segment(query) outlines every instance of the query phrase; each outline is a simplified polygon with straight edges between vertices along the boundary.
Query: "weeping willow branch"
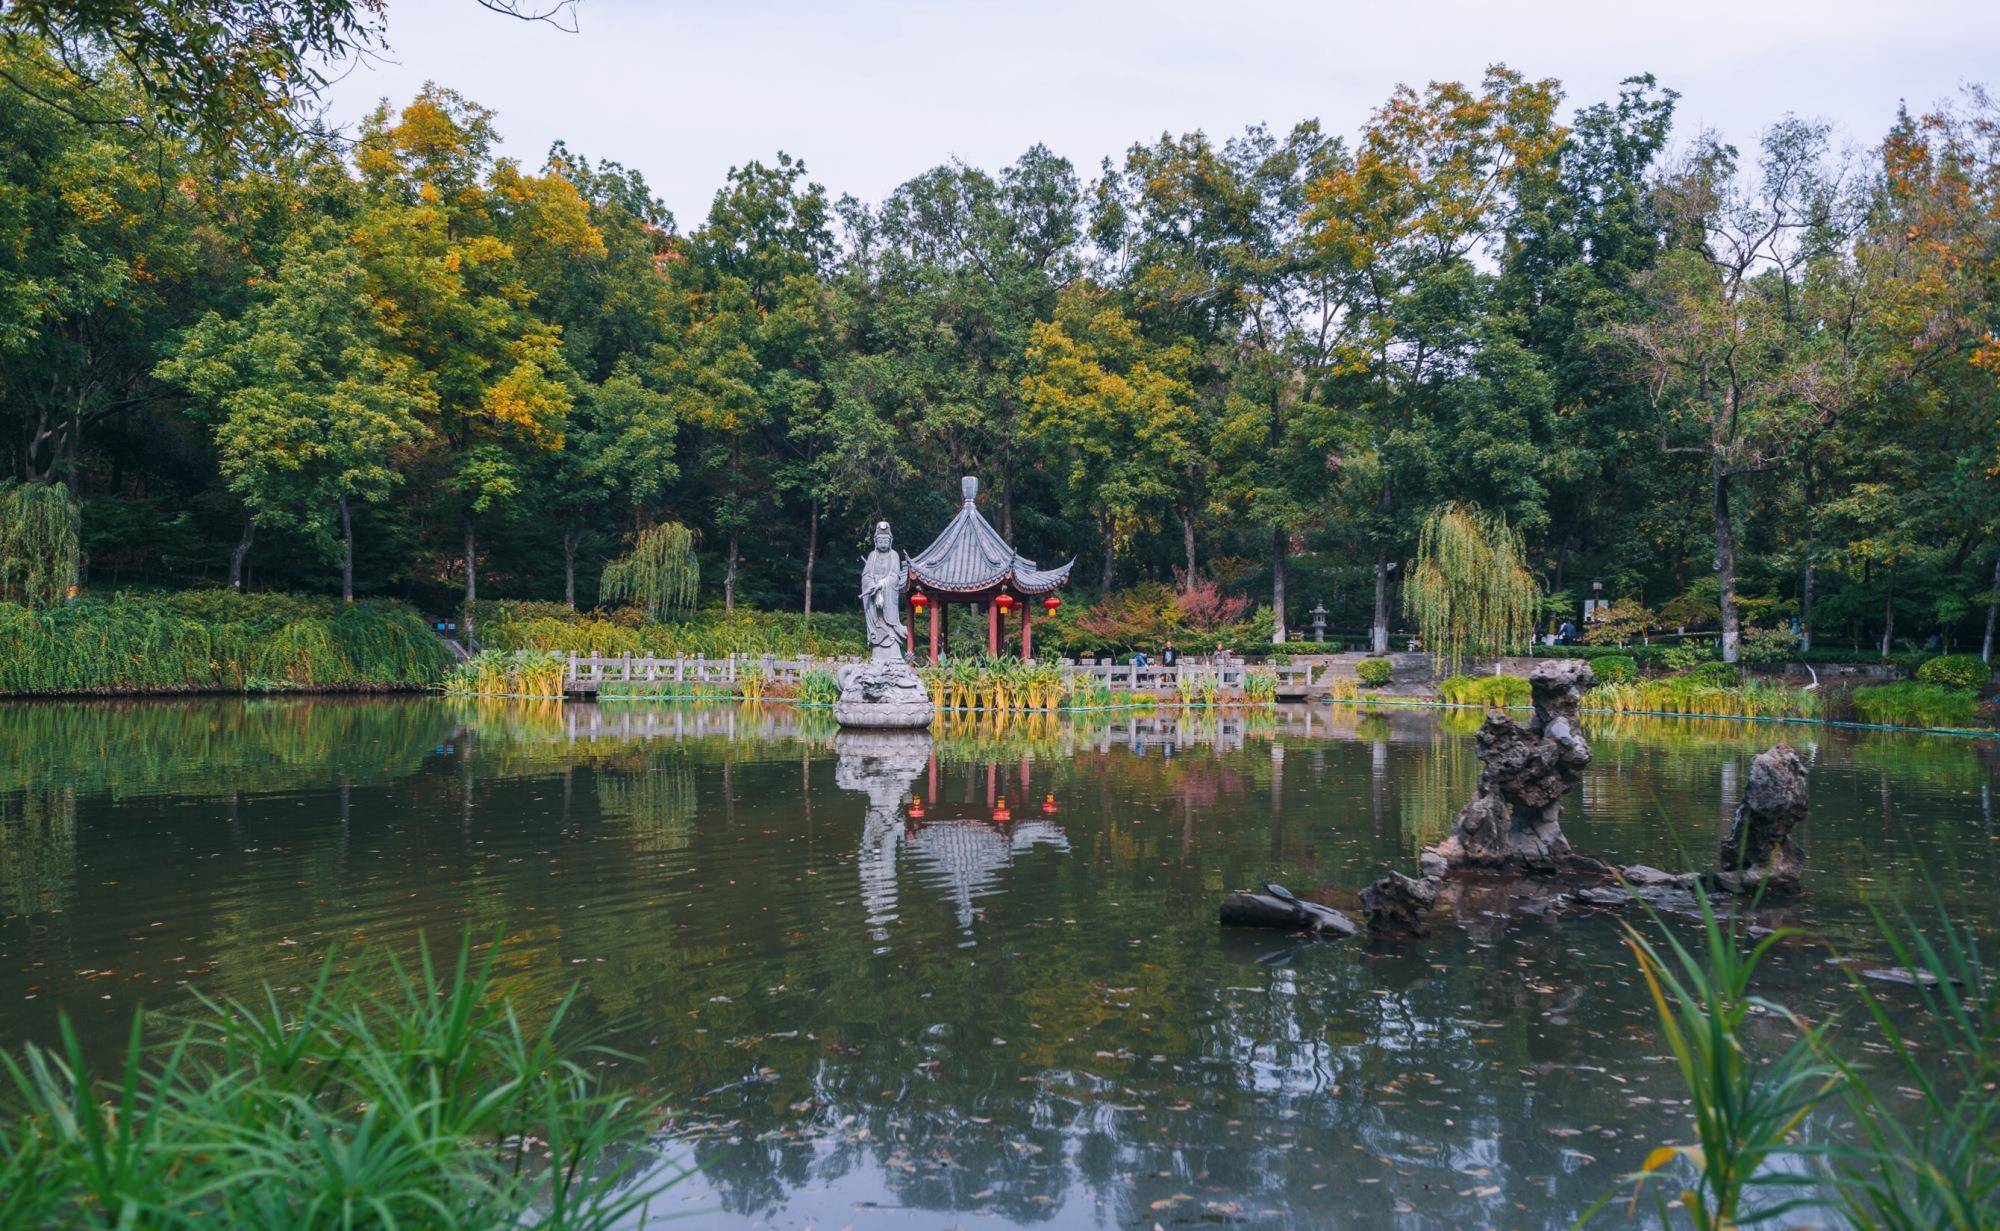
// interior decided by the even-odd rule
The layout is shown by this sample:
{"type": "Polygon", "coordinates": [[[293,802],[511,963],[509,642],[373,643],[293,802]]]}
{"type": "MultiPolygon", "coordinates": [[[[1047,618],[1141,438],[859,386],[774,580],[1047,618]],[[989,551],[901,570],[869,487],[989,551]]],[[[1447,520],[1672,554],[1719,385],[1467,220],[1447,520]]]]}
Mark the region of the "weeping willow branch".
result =
{"type": "Polygon", "coordinates": [[[0,598],[34,608],[61,606],[77,578],[80,552],[80,520],[78,510],[62,484],[26,483],[0,489],[0,598]]]}
{"type": "Polygon", "coordinates": [[[668,522],[641,532],[629,553],[608,562],[602,573],[600,595],[607,600],[630,599],[657,620],[673,610],[693,607],[698,591],[700,572],[693,533],[683,524],[668,522]]]}
{"type": "Polygon", "coordinates": [[[1422,528],[1416,561],[1410,566],[1403,594],[1404,610],[1417,621],[1423,640],[1447,674],[1456,672],[1466,657],[1502,653],[1525,646],[1531,638],[1540,588],[1525,564],[1522,537],[1509,527],[1504,517],[1454,502],[1433,508],[1422,528]]]}

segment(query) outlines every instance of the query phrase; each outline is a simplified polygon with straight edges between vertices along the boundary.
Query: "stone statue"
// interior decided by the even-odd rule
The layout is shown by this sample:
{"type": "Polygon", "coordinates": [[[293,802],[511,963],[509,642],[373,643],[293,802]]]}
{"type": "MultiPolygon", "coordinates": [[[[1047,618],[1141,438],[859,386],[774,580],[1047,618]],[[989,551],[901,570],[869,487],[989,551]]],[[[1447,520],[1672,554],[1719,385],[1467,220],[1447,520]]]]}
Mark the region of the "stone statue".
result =
{"type": "Polygon", "coordinates": [[[861,596],[871,660],[908,662],[906,650],[908,634],[900,619],[900,596],[907,587],[908,560],[893,548],[893,538],[889,522],[883,519],[875,526],[873,550],[864,558],[861,576],[861,596]]]}
{"type": "Polygon", "coordinates": [[[887,729],[927,728],[933,716],[933,706],[906,654],[907,633],[899,614],[901,596],[908,585],[909,561],[895,550],[890,525],[886,520],[876,524],[872,551],[862,561],[860,594],[869,650],[868,662],[844,666],[839,673],[840,695],[835,706],[836,721],[843,727],[887,729]]]}

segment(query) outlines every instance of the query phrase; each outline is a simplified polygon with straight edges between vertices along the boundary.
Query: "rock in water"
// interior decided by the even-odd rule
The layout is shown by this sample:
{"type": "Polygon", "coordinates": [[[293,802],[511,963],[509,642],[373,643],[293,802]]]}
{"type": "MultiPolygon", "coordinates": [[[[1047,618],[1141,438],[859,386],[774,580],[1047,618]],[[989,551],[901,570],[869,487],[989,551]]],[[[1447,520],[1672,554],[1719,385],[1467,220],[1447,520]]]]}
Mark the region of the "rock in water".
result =
{"type": "Polygon", "coordinates": [[[1427,879],[1435,879],[1460,866],[1523,871],[1606,871],[1599,862],[1573,854],[1560,828],[1561,798],[1577,784],[1592,752],[1575,724],[1581,696],[1597,682],[1588,662],[1568,660],[1542,664],[1529,676],[1535,714],[1526,726],[1496,710],[1489,713],[1476,739],[1476,755],[1483,765],[1474,799],[1462,810],[1449,837],[1423,852],[1420,863],[1427,879]]]}
{"type": "Polygon", "coordinates": [[[1372,936],[1388,939],[1419,938],[1429,936],[1429,928],[1422,915],[1437,901],[1438,882],[1431,879],[1415,879],[1394,871],[1363,889],[1360,896],[1368,929],[1372,936]]]}
{"type": "Polygon", "coordinates": [[[1804,850],[1792,832],[1808,811],[1808,778],[1801,758],[1790,745],[1779,742],[1752,760],[1748,785],[1719,848],[1720,870],[1714,878],[1719,887],[1740,895],[1762,889],[1769,894],[1797,893],[1805,858],[1804,850]]]}
{"type": "Polygon", "coordinates": [[[1359,930],[1356,924],[1344,914],[1330,907],[1289,896],[1280,896],[1271,892],[1237,891],[1226,896],[1220,907],[1219,922],[1224,927],[1253,927],[1308,932],[1345,938],[1354,936],[1359,930]]]}

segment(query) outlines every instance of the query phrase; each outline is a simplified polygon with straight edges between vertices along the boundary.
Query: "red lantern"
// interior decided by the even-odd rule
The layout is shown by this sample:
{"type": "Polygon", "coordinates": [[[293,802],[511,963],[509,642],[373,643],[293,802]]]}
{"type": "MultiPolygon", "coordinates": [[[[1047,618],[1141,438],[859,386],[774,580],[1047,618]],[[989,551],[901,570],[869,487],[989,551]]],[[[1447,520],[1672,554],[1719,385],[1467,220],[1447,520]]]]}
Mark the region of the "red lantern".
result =
{"type": "Polygon", "coordinates": [[[916,591],[911,594],[910,599],[911,606],[920,614],[924,611],[929,602],[928,594],[921,591],[916,591]]]}
{"type": "Polygon", "coordinates": [[[925,810],[921,800],[917,799],[913,799],[910,804],[908,811],[909,817],[913,820],[921,820],[925,815],[925,810]]]}
{"type": "Polygon", "coordinates": [[[1042,604],[1047,612],[1052,614],[1061,606],[1061,601],[1055,594],[1051,593],[1044,598],[1042,604]]]}
{"type": "Polygon", "coordinates": [[[994,822],[1002,824],[1009,823],[1012,819],[1011,810],[1005,798],[996,799],[993,815],[994,822]]]}
{"type": "Polygon", "coordinates": [[[1046,795],[1042,805],[1042,810],[1045,815],[1054,815],[1058,811],[1056,800],[1053,794],[1050,793],[1046,795]]]}
{"type": "Polygon", "coordinates": [[[1014,599],[1010,594],[1002,593],[995,598],[995,603],[1003,615],[1007,613],[1014,604],[1014,599]]]}

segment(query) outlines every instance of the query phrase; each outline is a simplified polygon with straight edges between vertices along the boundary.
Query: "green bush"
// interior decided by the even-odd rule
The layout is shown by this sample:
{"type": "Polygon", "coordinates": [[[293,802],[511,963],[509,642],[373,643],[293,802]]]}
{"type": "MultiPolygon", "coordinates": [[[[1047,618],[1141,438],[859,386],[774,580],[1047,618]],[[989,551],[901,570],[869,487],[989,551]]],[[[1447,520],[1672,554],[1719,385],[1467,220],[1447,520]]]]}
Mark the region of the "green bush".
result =
{"type": "Polygon", "coordinates": [[[1389,660],[1384,658],[1366,658],[1356,662],[1356,674],[1365,687],[1378,688],[1389,684],[1393,674],[1393,667],[1389,660]]]}
{"type": "Polygon", "coordinates": [[[1446,678],[1439,685],[1441,698],[1450,704],[1510,707],[1530,704],[1533,691],[1527,680],[1518,676],[1499,675],[1467,676],[1459,675],[1446,678]]]}
{"type": "Polygon", "coordinates": [[[327,598],[205,591],[159,596],[116,593],[109,599],[89,598],[39,612],[0,602],[0,695],[58,694],[278,691],[306,688],[417,688],[436,684],[451,660],[450,651],[411,607],[379,599],[346,604],[327,598]]]}
{"type": "Polygon", "coordinates": [[[1852,700],[1856,713],[1863,721],[1885,725],[1948,728],[1966,728],[1975,725],[1978,715],[1978,696],[1971,691],[1934,684],[1907,681],[1892,684],[1859,687],[1852,692],[1852,700]]]}
{"type": "Polygon", "coordinates": [[[1976,654],[1951,654],[1925,660],[1917,669],[1915,675],[1918,682],[1951,688],[1966,689],[1976,692],[1984,689],[1991,676],[1990,666],[1976,654]]]}
{"type": "Polygon", "coordinates": [[[1704,687],[1717,688],[1734,688],[1742,683],[1741,669],[1735,665],[1717,661],[1705,661],[1695,665],[1685,672],[1685,677],[1704,687]]]}
{"type": "Polygon", "coordinates": [[[694,656],[725,658],[732,654],[827,657],[862,654],[865,644],[860,613],[802,613],[704,610],[670,622],[654,622],[632,607],[597,613],[576,612],[555,603],[497,601],[479,603],[474,609],[477,638],[485,648],[504,651],[527,650],[657,657],[694,656]]]}
{"type": "Polygon", "coordinates": [[[0,1125],[0,1213],[10,1227],[202,1226],[224,1228],[395,1226],[449,1231],[527,1226],[572,1231],[627,1225],[679,1175],[648,1176],[653,1159],[640,1143],[659,1120],[655,1109],[604,1090],[596,1049],[581,1047],[567,1022],[574,992],[541,1021],[523,1020],[495,987],[493,956],[474,962],[463,944],[455,964],[437,964],[422,950],[415,968],[392,962],[340,979],[331,956],[305,989],[271,990],[244,1003],[203,999],[171,1026],[135,1015],[125,1056],[99,1073],[65,1017],[57,1049],[26,1046],[4,1059],[11,1113],[0,1125]]]}
{"type": "Polygon", "coordinates": [[[1630,655],[1606,655],[1591,660],[1591,666],[1598,680],[1603,683],[1628,683],[1637,679],[1639,674],[1638,663],[1630,655]]]}

